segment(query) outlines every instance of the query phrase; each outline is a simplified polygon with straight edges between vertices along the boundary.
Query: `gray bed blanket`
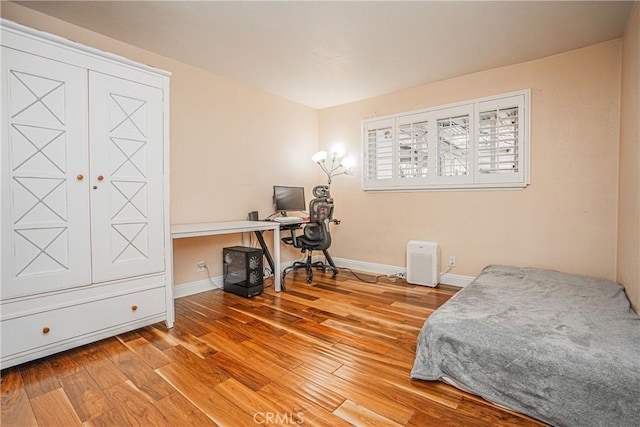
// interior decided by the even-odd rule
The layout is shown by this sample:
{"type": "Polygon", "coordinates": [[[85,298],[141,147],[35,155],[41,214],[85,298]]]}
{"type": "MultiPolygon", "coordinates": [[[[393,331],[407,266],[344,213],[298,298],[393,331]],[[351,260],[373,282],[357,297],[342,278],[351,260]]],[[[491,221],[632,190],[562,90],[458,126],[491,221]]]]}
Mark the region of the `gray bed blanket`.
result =
{"type": "Polygon", "coordinates": [[[410,376],[414,379],[446,381],[495,403],[557,426],[597,426],[640,427],[640,317],[632,310],[622,287],[611,281],[548,270],[502,266],[487,266],[475,280],[432,314],[425,323],[419,335],[415,363],[410,376]]]}

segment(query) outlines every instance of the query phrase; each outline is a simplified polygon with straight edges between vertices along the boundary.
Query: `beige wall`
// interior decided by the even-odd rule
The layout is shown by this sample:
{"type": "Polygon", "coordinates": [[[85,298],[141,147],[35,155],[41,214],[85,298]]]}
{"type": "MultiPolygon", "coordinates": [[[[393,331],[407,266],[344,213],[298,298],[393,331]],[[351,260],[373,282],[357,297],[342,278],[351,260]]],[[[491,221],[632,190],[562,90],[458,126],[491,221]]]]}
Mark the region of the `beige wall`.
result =
{"type": "Polygon", "coordinates": [[[640,3],[636,1],[628,19],[623,42],[621,116],[620,144],[618,222],[618,252],[617,279],[619,283],[623,284],[636,312],[640,311],[640,3]]]}
{"type": "MultiPolygon", "coordinates": [[[[434,83],[319,112],[182,63],[137,48],[63,22],[15,4],[2,2],[2,17],[171,71],[171,223],[239,219],[255,208],[263,214],[271,211],[271,185],[276,184],[300,184],[310,190],[321,176],[308,159],[318,146],[326,149],[336,140],[342,140],[351,154],[361,152],[361,119],[527,88],[531,88],[531,143],[532,185],[524,190],[508,191],[389,193],[364,192],[360,188],[360,176],[336,178],[331,188],[336,200],[336,214],[344,223],[334,229],[333,256],[404,267],[407,240],[435,240],[441,244],[443,271],[449,254],[457,256],[458,266],[450,273],[474,276],[488,263],[542,266],[626,281],[630,296],[638,303],[638,240],[630,230],[638,237],[638,141],[637,58],[638,8],[636,3],[625,40],[625,89],[621,104],[620,87],[622,41],[612,41],[560,55],[434,83]],[[618,219],[618,156],[621,105],[623,106],[620,211],[618,219]],[[622,254],[616,262],[616,248],[622,254]],[[635,90],[635,99],[626,89],[635,90]]],[[[221,247],[239,243],[239,236],[176,240],[174,265],[176,284],[205,279],[206,275],[195,271],[195,260],[206,259],[214,276],[220,274],[221,247]]],[[[293,259],[299,255],[285,250],[284,259],[293,259]]]]}
{"type": "MultiPolygon", "coordinates": [[[[273,184],[292,185],[303,185],[310,191],[317,179],[317,171],[309,158],[317,149],[318,112],[314,109],[300,105],[197,68],[152,53],[50,17],[13,3],[2,2],[1,17],[172,72],[170,97],[171,103],[170,135],[171,141],[171,224],[244,219],[249,211],[258,209],[263,217],[272,211],[271,195],[273,184]]],[[[183,283],[206,279],[206,274],[196,271],[196,259],[206,260],[214,276],[221,274],[222,247],[241,243],[240,235],[176,241],[174,255],[175,283],[183,283]]],[[[299,254],[285,251],[283,258],[297,258],[299,254]]]]}
{"type": "Polygon", "coordinates": [[[614,40],[556,56],[425,85],[354,103],[320,111],[319,145],[326,146],[335,139],[347,141],[349,151],[359,153],[361,145],[361,120],[367,118],[524,89],[531,88],[531,186],[521,191],[398,192],[390,193],[363,192],[360,187],[361,174],[353,178],[340,177],[331,187],[336,201],[336,214],[343,222],[335,229],[332,250],[333,256],[398,266],[405,266],[406,243],[410,240],[436,241],[441,245],[443,271],[451,254],[457,256],[457,267],[449,273],[476,276],[485,265],[495,263],[545,267],[615,279],[616,269],[617,202],[621,41],[614,40]]]}

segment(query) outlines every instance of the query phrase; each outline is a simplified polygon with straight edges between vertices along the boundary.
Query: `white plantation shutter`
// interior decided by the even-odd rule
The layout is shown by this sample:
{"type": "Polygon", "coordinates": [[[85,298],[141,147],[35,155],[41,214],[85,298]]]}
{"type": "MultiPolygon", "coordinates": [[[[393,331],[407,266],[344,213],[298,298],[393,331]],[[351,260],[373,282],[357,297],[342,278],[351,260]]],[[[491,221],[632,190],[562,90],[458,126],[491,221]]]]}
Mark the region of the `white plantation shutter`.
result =
{"type": "Polygon", "coordinates": [[[397,145],[397,157],[398,171],[397,176],[400,185],[416,185],[425,183],[429,173],[429,147],[428,142],[429,130],[427,114],[415,114],[398,118],[397,145]]]}
{"type": "Polygon", "coordinates": [[[478,162],[479,173],[518,173],[518,107],[510,107],[505,109],[493,109],[486,111],[481,111],[479,117],[478,162]]]}
{"type": "Polygon", "coordinates": [[[364,146],[364,162],[363,189],[370,190],[425,189],[459,189],[525,187],[528,183],[528,142],[529,112],[528,102],[529,90],[475,100],[380,118],[365,120],[363,124],[364,146]]]}
{"type": "Polygon", "coordinates": [[[467,106],[444,109],[437,112],[437,132],[437,177],[433,180],[438,183],[459,183],[472,182],[472,146],[471,142],[472,134],[472,108],[467,106]]]}
{"type": "Polygon", "coordinates": [[[518,95],[505,98],[478,103],[476,108],[478,133],[477,140],[477,158],[476,181],[480,183],[524,182],[524,133],[525,125],[523,121],[524,113],[524,95],[518,95]]]}
{"type": "Polygon", "coordinates": [[[395,168],[394,161],[395,124],[393,119],[388,119],[367,123],[365,128],[364,182],[366,186],[377,187],[392,185],[394,178],[394,172],[395,168]]]}

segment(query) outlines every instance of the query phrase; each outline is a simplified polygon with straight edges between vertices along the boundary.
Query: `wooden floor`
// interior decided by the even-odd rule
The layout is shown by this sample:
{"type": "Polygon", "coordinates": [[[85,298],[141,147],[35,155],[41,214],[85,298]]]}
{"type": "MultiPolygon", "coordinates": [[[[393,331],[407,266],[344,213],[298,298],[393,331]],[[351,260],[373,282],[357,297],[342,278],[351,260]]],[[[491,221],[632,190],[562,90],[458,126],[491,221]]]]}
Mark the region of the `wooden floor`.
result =
{"type": "Polygon", "coordinates": [[[287,292],[277,293],[270,286],[262,296],[246,299],[219,291],[209,291],[176,300],[176,323],[172,330],[158,324],[6,370],[1,373],[1,426],[123,426],[292,425],[347,426],[463,426],[542,425],[530,418],[505,410],[439,382],[412,381],[409,376],[415,352],[416,337],[426,317],[455,293],[458,288],[442,285],[435,289],[409,285],[403,281],[369,284],[352,279],[347,272],[336,279],[318,273],[313,284],[307,284],[301,272],[287,275],[287,292]]]}

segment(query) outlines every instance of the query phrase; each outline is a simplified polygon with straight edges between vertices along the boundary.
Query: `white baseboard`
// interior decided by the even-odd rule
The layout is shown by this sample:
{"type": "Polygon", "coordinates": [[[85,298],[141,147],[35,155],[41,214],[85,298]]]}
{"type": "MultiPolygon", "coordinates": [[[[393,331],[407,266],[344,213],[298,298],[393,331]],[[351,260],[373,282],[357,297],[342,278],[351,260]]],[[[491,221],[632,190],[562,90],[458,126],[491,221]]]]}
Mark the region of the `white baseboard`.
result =
{"type": "MultiPolygon", "coordinates": [[[[374,273],[378,274],[393,275],[400,273],[406,274],[406,267],[394,266],[340,258],[332,258],[338,267],[350,268],[356,270],[374,273]]],[[[447,273],[440,276],[440,283],[448,285],[451,285],[463,287],[469,284],[475,277],[466,276],[447,273]]]]}
{"type": "Polygon", "coordinates": [[[459,275],[447,273],[448,274],[442,274],[440,279],[440,283],[448,285],[452,285],[461,287],[465,287],[475,279],[475,277],[459,275]]]}
{"type": "MultiPolygon", "coordinates": [[[[173,287],[173,291],[174,299],[180,298],[198,293],[216,289],[223,289],[224,279],[222,275],[214,277],[187,283],[182,284],[178,284],[173,287]]],[[[295,260],[280,263],[281,265],[281,270],[293,264],[295,260]]]]}
{"type": "Polygon", "coordinates": [[[223,276],[219,276],[211,279],[207,279],[176,285],[173,288],[174,299],[183,297],[198,293],[216,289],[223,289],[223,276]]]}
{"type": "Polygon", "coordinates": [[[364,272],[369,272],[378,274],[393,275],[401,273],[406,274],[406,268],[382,264],[373,263],[362,261],[353,260],[341,258],[333,258],[336,265],[338,267],[348,268],[364,272]]]}
{"type": "MultiPolygon", "coordinates": [[[[402,267],[347,259],[343,258],[333,258],[337,267],[348,268],[360,271],[388,275],[394,275],[400,273],[406,274],[406,268],[402,267]]],[[[179,298],[206,291],[223,288],[223,276],[218,276],[210,279],[206,279],[173,286],[174,299],[179,298]]],[[[472,281],[474,277],[446,273],[441,275],[440,282],[443,284],[464,287],[472,281]]],[[[295,261],[281,262],[281,268],[283,269],[290,265],[295,261]]],[[[323,257],[314,257],[315,261],[323,257]]]]}

